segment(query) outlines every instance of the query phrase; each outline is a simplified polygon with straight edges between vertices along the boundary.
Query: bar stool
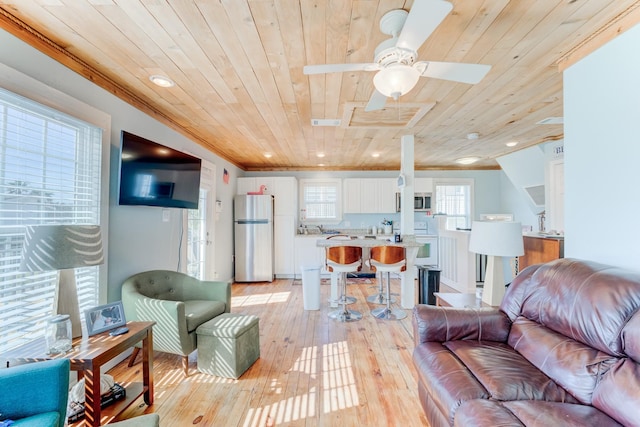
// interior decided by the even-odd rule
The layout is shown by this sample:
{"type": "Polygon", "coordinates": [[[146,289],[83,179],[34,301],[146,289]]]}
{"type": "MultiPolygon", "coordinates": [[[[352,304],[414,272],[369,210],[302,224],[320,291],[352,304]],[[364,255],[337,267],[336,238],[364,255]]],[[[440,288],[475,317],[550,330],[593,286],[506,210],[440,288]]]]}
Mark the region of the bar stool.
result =
{"type": "Polygon", "coordinates": [[[371,247],[370,263],[372,270],[381,272],[381,281],[386,271],[386,303],[385,307],[372,310],[372,315],[377,318],[388,320],[400,320],[407,316],[406,312],[400,309],[391,309],[390,282],[390,272],[399,273],[406,270],[406,264],[405,247],[387,245],[385,246],[371,247]]]}
{"type": "Polygon", "coordinates": [[[341,309],[335,310],[329,313],[329,317],[344,322],[359,320],[362,318],[362,314],[357,311],[348,309],[347,305],[351,304],[357,300],[347,295],[346,282],[346,277],[347,273],[360,271],[362,266],[361,257],[362,259],[362,248],[353,246],[335,246],[326,248],[326,265],[328,271],[338,273],[338,278],[342,285],[342,294],[338,299],[338,304],[342,305],[341,309]]]}

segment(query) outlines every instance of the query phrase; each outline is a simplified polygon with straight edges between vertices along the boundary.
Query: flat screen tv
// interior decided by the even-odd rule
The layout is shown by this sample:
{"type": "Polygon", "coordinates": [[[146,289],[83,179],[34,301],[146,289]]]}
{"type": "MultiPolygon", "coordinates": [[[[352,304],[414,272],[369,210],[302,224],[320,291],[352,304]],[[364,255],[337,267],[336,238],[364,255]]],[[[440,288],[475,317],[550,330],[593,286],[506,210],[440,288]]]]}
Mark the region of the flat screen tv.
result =
{"type": "Polygon", "coordinates": [[[201,159],[154,142],[122,130],[121,136],[119,205],[137,205],[197,209],[199,197],[201,166],[201,159]]]}

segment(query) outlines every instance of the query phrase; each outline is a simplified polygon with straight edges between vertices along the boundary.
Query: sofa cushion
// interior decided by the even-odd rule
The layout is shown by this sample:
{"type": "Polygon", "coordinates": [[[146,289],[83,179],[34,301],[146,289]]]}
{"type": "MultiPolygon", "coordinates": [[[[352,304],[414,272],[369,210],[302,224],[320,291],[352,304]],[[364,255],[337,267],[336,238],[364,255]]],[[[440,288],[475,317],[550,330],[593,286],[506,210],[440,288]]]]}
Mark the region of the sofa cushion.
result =
{"type": "Polygon", "coordinates": [[[415,348],[413,355],[413,360],[419,376],[419,380],[424,386],[426,391],[433,400],[432,404],[449,419],[449,423],[452,423],[454,414],[461,402],[473,399],[490,397],[486,390],[456,356],[442,344],[437,342],[426,342],[415,348]]]}
{"type": "Polygon", "coordinates": [[[555,332],[537,323],[519,316],[512,325],[508,343],[525,358],[570,393],[582,403],[591,404],[593,390],[601,375],[617,362],[618,358],[614,357],[555,332]]]}
{"type": "Polygon", "coordinates": [[[10,425],[13,427],[58,427],[60,420],[60,414],[57,412],[47,412],[16,420],[10,425]]]}
{"type": "Polygon", "coordinates": [[[524,293],[519,289],[513,292],[508,291],[501,306],[510,313],[517,312],[514,299],[518,299],[521,305],[520,315],[561,334],[611,355],[624,356],[623,345],[620,333],[626,322],[640,308],[640,274],[618,268],[592,262],[562,259],[524,270],[528,275],[533,271],[529,280],[522,279],[526,282],[524,293]]]}
{"type": "Polygon", "coordinates": [[[640,385],[640,366],[631,359],[625,358],[619,361],[617,365],[608,370],[602,377],[593,394],[593,405],[597,408],[609,414],[618,421],[627,426],[640,427],[640,385]]]}
{"type": "Polygon", "coordinates": [[[462,403],[455,416],[454,426],[459,427],[492,426],[510,426],[547,427],[551,426],[574,427],[621,427],[621,425],[602,412],[591,406],[576,404],[557,402],[519,400],[521,401],[500,402],[489,400],[475,400],[462,403]]]}
{"type": "Polygon", "coordinates": [[[561,402],[577,402],[574,398],[507,344],[498,342],[461,340],[448,342],[444,344],[464,365],[486,390],[491,398],[497,400],[545,400],[561,402]]]}
{"type": "Polygon", "coordinates": [[[225,312],[226,305],[222,302],[218,301],[191,300],[189,301],[184,301],[185,307],[185,315],[187,323],[187,330],[190,332],[194,331],[203,323],[225,312]]]}

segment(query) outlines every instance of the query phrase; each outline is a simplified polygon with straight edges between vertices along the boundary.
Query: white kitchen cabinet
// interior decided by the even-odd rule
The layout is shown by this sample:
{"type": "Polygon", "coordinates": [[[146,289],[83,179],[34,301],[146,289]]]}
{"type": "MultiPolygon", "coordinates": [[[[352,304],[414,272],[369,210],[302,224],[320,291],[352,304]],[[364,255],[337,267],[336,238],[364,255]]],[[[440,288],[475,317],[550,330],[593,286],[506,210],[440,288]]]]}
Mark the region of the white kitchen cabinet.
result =
{"type": "Polygon", "coordinates": [[[325,266],[325,248],[317,246],[317,240],[323,237],[308,236],[304,235],[304,236],[299,235],[294,238],[294,244],[295,254],[294,258],[295,278],[301,278],[301,266],[320,266],[322,274],[326,273],[325,266]]]}
{"type": "Polygon", "coordinates": [[[344,189],[343,193],[344,201],[343,208],[345,213],[393,213],[396,211],[395,204],[396,182],[396,178],[365,178],[361,179],[355,178],[344,179],[344,189]]]}
{"type": "Polygon", "coordinates": [[[362,179],[344,179],[343,184],[343,213],[363,213],[363,204],[361,199],[362,193],[362,179]]]}
{"type": "Polygon", "coordinates": [[[241,177],[237,179],[237,189],[236,194],[246,194],[250,192],[255,192],[259,191],[261,186],[264,185],[267,187],[263,194],[271,194],[275,195],[274,190],[274,182],[272,177],[241,177]]]}
{"type": "Polygon", "coordinates": [[[295,271],[294,263],[295,227],[295,216],[291,215],[278,215],[274,217],[274,272],[277,278],[290,278],[294,277],[295,271]]]}
{"type": "Polygon", "coordinates": [[[263,184],[267,187],[264,193],[274,195],[275,202],[274,215],[296,215],[297,209],[297,181],[295,177],[243,177],[237,179],[237,194],[246,194],[250,192],[258,191],[263,184]]]}
{"type": "Polygon", "coordinates": [[[396,178],[382,178],[376,180],[378,181],[376,186],[377,190],[377,213],[392,213],[396,212],[396,178]]]}
{"type": "Polygon", "coordinates": [[[431,178],[415,178],[414,185],[414,192],[417,193],[433,193],[433,179],[431,178]]]}

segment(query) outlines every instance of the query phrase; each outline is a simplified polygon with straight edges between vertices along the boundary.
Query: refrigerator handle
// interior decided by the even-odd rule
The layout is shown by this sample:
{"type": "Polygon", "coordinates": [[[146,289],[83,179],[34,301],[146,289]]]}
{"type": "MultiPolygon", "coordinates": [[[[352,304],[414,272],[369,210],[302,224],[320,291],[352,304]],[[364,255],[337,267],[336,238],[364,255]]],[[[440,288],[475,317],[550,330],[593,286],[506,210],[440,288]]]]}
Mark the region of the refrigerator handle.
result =
{"type": "Polygon", "coordinates": [[[260,220],[237,220],[236,223],[239,224],[268,224],[270,220],[266,219],[262,219],[260,220]]]}

